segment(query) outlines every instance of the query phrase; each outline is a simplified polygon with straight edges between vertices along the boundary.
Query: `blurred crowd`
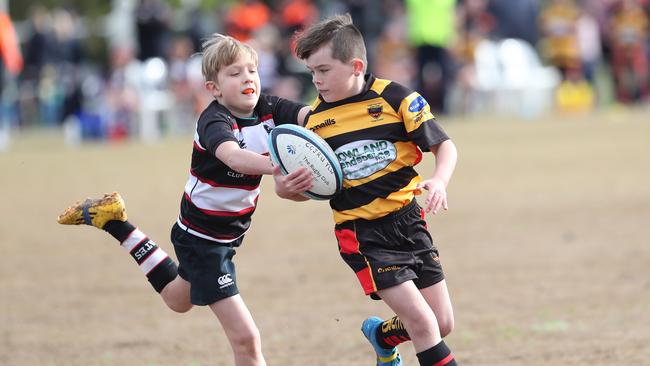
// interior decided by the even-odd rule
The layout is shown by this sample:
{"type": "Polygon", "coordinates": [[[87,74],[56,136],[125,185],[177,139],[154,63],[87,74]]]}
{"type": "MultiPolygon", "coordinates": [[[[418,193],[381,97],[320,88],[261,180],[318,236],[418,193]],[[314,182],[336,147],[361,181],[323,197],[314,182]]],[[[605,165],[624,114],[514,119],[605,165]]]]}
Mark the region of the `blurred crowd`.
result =
{"type": "Polygon", "coordinates": [[[135,136],[153,140],[161,133],[191,130],[198,113],[211,101],[203,88],[199,53],[203,37],[215,32],[226,33],[251,44],[258,51],[263,91],[294,100],[309,102],[317,95],[310,83],[310,73],[292,54],[292,35],[307,25],[332,14],[349,12],[367,40],[370,72],[413,88],[423,94],[437,113],[448,114],[483,112],[512,113],[527,116],[554,109],[569,112],[584,112],[608,103],[634,104],[647,102],[650,97],[650,45],[649,28],[650,0],[364,0],[328,1],[306,0],[257,0],[223,1],[206,11],[198,1],[183,1],[174,8],[165,0],[112,0],[111,12],[100,20],[89,19],[72,8],[34,6],[26,19],[11,19],[6,8],[0,14],[2,122],[0,129],[63,125],[72,135],[86,139],[118,139],[135,136]]]}

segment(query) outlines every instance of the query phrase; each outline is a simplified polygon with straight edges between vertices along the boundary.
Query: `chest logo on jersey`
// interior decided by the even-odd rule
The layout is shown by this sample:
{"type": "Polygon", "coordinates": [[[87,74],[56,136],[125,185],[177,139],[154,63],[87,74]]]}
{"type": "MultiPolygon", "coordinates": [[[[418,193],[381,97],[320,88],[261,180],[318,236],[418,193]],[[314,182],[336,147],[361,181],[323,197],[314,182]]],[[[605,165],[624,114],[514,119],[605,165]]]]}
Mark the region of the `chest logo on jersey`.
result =
{"type": "Polygon", "coordinates": [[[380,118],[383,112],[383,105],[381,104],[375,104],[367,106],[367,110],[368,114],[372,117],[374,122],[375,121],[380,120],[380,118]]]}
{"type": "Polygon", "coordinates": [[[312,131],[315,132],[315,131],[324,127],[330,126],[335,124],[336,122],[334,118],[329,118],[327,119],[321,123],[317,124],[312,127],[308,128],[312,131]]]}
{"type": "Polygon", "coordinates": [[[244,141],[243,137],[242,137],[238,139],[238,144],[241,149],[246,149],[247,146],[245,141],[244,141]]]}
{"type": "Polygon", "coordinates": [[[395,146],[391,142],[383,140],[361,140],[346,144],[336,149],[335,153],[341,165],[345,179],[359,179],[367,177],[383,169],[396,159],[397,154],[395,146]]]}

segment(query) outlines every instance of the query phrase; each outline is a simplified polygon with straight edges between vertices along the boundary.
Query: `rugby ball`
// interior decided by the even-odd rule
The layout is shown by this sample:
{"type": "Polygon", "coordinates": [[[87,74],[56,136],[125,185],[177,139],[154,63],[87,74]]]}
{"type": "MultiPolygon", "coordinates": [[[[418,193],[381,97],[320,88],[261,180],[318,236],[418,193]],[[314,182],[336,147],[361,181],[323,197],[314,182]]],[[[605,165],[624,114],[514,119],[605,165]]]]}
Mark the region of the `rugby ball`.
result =
{"type": "Polygon", "coordinates": [[[337,158],[330,146],[319,136],[310,130],[296,125],[284,124],[272,129],[269,134],[269,145],[270,157],[275,165],[279,165],[282,174],[287,175],[302,167],[310,170],[313,176],[312,188],[302,194],[308,197],[317,200],[329,200],[342,190],[343,174],[337,158]]]}

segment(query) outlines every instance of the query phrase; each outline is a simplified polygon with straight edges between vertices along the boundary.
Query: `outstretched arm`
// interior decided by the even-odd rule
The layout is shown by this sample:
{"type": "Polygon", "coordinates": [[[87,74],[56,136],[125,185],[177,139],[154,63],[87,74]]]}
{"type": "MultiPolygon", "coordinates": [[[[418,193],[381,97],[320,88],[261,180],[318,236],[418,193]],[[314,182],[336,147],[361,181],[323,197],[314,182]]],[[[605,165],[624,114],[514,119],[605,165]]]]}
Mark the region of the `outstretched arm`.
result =
{"type": "Polygon", "coordinates": [[[237,142],[231,141],[227,141],[220,144],[217,148],[215,152],[216,157],[223,162],[229,167],[236,172],[251,175],[273,174],[273,166],[268,156],[266,156],[241,148],[237,142]]]}
{"type": "Polygon", "coordinates": [[[434,172],[432,177],[419,183],[417,189],[424,189],[428,191],[425,201],[425,210],[427,213],[432,211],[435,215],[440,208],[448,210],[447,194],[446,189],[449,182],[453,174],[457,160],[457,150],[455,144],[450,140],[446,140],[436,146],[432,146],[430,149],[436,157],[436,163],[434,172]]]}

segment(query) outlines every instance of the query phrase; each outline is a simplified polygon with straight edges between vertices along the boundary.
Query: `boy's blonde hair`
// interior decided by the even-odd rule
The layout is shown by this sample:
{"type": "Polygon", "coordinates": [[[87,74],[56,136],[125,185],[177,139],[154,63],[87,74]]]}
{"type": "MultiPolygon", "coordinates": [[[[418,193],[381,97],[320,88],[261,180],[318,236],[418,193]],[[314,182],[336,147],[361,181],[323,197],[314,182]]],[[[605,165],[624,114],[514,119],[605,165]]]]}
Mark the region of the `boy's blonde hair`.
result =
{"type": "Polygon", "coordinates": [[[257,53],[252,47],[237,40],[229,36],[215,33],[202,43],[202,73],[206,81],[216,81],[217,73],[223,68],[232,64],[243,54],[248,55],[254,62],[256,66],[258,63],[258,57],[257,53]]]}
{"type": "Polygon", "coordinates": [[[348,62],[355,58],[363,60],[367,65],[366,50],[363,37],[360,32],[353,23],[350,14],[344,14],[331,17],[313,25],[303,32],[297,35],[295,51],[297,56],[301,59],[305,59],[326,44],[331,42],[332,57],[342,62],[348,62]]]}

